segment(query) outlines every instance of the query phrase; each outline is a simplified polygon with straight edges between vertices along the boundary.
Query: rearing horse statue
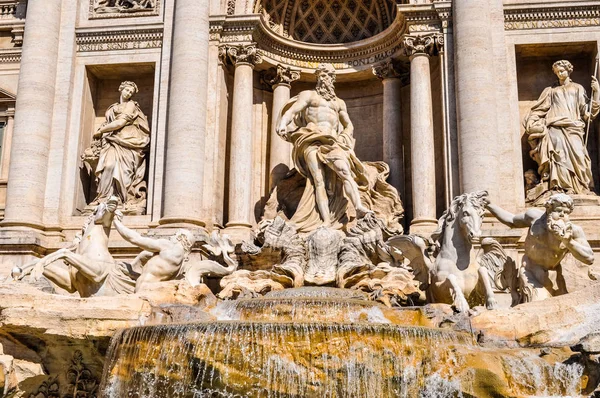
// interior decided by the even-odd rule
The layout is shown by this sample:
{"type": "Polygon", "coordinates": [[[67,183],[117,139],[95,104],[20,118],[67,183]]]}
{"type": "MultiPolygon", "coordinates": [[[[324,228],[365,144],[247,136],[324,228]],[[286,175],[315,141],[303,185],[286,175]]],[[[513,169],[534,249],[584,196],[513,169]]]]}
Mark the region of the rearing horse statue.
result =
{"type": "Polygon", "coordinates": [[[488,309],[495,309],[496,303],[492,288],[492,282],[486,269],[473,259],[472,252],[473,244],[480,240],[481,232],[482,218],[487,200],[487,190],[474,193],[467,193],[454,198],[450,206],[443,214],[438,223],[438,229],[429,240],[416,235],[401,235],[390,238],[388,244],[401,250],[410,263],[416,278],[421,284],[421,289],[425,291],[428,302],[452,304],[459,312],[469,311],[469,302],[474,305],[485,304],[488,309]]]}

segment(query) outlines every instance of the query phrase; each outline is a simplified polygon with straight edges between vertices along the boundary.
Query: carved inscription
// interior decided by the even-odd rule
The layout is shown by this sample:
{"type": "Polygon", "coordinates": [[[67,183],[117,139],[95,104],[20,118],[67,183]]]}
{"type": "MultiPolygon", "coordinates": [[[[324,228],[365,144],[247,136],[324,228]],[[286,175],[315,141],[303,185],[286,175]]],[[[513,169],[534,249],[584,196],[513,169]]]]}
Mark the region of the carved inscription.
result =
{"type": "Polygon", "coordinates": [[[87,33],[83,34],[77,36],[77,52],[84,52],[108,51],[121,50],[144,49],[152,49],[162,47],[162,30],[152,30],[150,31],[135,31],[113,32],[109,34],[103,32],[91,34],[87,33]]]}
{"type": "Polygon", "coordinates": [[[577,27],[600,26],[600,18],[583,18],[579,19],[572,19],[550,20],[524,21],[513,21],[505,22],[505,30],[522,30],[535,29],[554,28],[577,27]]]}

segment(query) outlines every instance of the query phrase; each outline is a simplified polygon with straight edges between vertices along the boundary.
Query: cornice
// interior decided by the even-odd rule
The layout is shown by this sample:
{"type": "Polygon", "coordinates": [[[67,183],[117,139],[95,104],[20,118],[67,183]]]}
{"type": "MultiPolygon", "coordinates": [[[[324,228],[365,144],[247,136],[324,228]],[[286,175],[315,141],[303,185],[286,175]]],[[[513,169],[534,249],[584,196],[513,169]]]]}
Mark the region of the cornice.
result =
{"type": "Polygon", "coordinates": [[[558,28],[577,28],[593,26],[600,26],[600,2],[596,1],[578,1],[563,2],[554,4],[544,3],[527,3],[507,5],[504,9],[505,30],[524,30],[558,28]]]}

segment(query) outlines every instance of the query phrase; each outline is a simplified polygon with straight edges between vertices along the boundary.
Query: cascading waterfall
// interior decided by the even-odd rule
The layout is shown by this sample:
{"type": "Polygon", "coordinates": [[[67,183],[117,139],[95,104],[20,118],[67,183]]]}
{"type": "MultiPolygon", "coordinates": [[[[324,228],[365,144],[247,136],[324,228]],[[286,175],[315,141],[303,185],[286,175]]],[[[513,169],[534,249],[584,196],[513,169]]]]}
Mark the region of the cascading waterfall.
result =
{"type": "Polygon", "coordinates": [[[142,326],[123,330],[114,337],[108,353],[102,390],[105,397],[114,398],[130,397],[139,398],[259,397],[277,398],[324,397],[338,398],[381,397],[473,397],[494,396],[483,393],[492,389],[501,396],[577,396],[582,369],[576,365],[551,364],[528,351],[485,348],[478,345],[470,334],[418,326],[413,315],[393,317],[393,313],[403,313],[368,302],[350,299],[270,297],[221,303],[213,312],[225,320],[175,325],[142,326]]]}

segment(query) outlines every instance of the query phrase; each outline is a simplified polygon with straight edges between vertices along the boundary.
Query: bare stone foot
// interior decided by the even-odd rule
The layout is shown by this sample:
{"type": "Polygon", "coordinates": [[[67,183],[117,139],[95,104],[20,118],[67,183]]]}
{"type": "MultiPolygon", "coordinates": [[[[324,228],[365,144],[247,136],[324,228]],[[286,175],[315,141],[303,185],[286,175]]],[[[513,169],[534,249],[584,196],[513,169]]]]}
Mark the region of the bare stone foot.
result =
{"type": "Polygon", "coordinates": [[[373,211],[363,206],[360,206],[356,208],[356,211],[357,219],[359,219],[363,218],[366,214],[371,213],[373,213],[373,211]]]}

